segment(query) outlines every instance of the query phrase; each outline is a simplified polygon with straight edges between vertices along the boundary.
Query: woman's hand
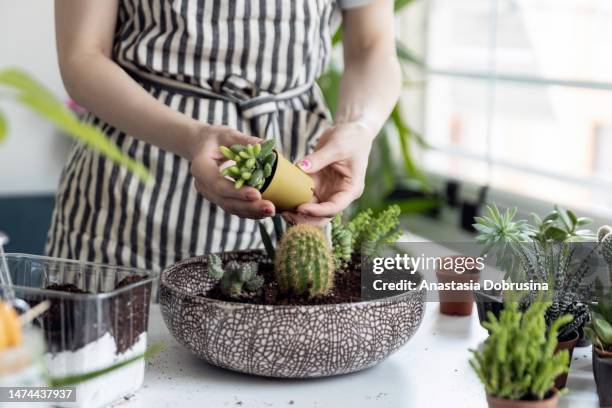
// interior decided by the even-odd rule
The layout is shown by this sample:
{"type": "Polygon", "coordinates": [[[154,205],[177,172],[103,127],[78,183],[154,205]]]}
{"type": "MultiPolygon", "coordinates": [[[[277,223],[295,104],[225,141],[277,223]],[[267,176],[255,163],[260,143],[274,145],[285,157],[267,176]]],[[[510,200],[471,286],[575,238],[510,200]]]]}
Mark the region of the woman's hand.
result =
{"type": "Polygon", "coordinates": [[[351,122],[338,124],[324,132],[316,147],[315,152],[301,160],[298,164],[304,171],[313,177],[315,184],[315,202],[301,205],[297,209],[298,216],[306,217],[305,222],[317,222],[314,218],[329,218],[344,210],[363,193],[365,177],[370,151],[375,134],[369,127],[360,122],[351,122]]]}
{"type": "Polygon", "coordinates": [[[236,144],[248,144],[261,143],[261,139],[245,135],[231,128],[224,126],[205,125],[197,130],[199,143],[195,145],[188,158],[191,162],[191,173],[194,178],[194,183],[196,190],[209,200],[227,212],[244,218],[259,219],[273,216],[275,211],[274,205],[269,201],[262,199],[261,194],[256,188],[246,186],[236,190],[232,182],[219,174],[221,165],[228,160],[219,151],[220,146],[230,146],[236,144]]]}

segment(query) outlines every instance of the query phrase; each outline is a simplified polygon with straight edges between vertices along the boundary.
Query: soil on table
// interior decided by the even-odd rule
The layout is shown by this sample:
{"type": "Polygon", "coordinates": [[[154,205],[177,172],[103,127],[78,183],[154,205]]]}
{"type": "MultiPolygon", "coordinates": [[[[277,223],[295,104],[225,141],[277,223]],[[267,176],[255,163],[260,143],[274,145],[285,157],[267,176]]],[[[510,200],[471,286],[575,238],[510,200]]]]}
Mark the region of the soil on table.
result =
{"type": "MultiPolygon", "coordinates": [[[[222,293],[218,285],[205,293],[200,293],[196,296],[232,302],[266,305],[315,305],[349,303],[362,301],[362,287],[361,274],[362,264],[360,256],[355,256],[347,265],[336,270],[333,289],[327,295],[310,298],[304,294],[285,294],[280,291],[274,275],[274,265],[270,262],[259,262],[258,272],[264,279],[264,286],[256,293],[239,298],[229,297],[222,293]]],[[[248,253],[238,253],[234,260],[242,263],[253,262],[253,256],[248,253]]]]}
{"type": "MultiPolygon", "coordinates": [[[[76,351],[88,344],[97,340],[109,331],[117,343],[117,353],[123,353],[137,341],[139,335],[147,329],[149,311],[149,299],[151,288],[150,283],[135,288],[110,299],[97,301],[92,299],[60,298],[48,298],[51,304],[49,309],[34,322],[43,329],[49,352],[54,354],[64,351],[76,351]]],[[[73,284],[50,284],[44,289],[75,294],[91,294],[92,292],[83,290],[73,284]]],[[[116,284],[114,289],[118,289],[145,279],[140,276],[129,276],[116,284]]],[[[31,306],[45,299],[40,297],[30,301],[31,306]]]]}

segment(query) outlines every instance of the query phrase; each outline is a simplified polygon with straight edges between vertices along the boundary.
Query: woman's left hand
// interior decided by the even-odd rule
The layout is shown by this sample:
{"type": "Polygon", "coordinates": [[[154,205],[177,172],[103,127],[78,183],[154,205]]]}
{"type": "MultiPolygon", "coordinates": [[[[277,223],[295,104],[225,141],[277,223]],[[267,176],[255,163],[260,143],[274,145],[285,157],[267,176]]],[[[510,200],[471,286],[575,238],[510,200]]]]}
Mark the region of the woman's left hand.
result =
{"type": "Polygon", "coordinates": [[[375,135],[368,126],[360,122],[351,122],[338,124],[325,131],[319,140],[314,153],[303,158],[298,164],[301,169],[313,177],[315,184],[315,202],[300,205],[294,213],[284,214],[286,220],[294,223],[305,222],[323,225],[332,217],[344,210],[363,193],[366,171],[371,148],[375,135]]]}

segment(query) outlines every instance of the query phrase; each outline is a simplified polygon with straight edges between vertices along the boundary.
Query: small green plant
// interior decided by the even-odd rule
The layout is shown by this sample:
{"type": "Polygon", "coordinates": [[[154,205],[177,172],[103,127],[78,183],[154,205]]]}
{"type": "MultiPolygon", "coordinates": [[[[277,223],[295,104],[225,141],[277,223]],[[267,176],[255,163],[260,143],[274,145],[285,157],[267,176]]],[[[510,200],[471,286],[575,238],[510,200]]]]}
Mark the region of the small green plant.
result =
{"type": "Polygon", "coordinates": [[[489,336],[477,350],[470,350],[473,355],[470,364],[483,384],[488,395],[509,400],[523,400],[536,399],[541,400],[547,397],[553,389],[556,377],[569,371],[569,354],[567,350],[556,352],[558,329],[572,320],[572,315],[562,316],[547,329],[545,313],[551,302],[535,301],[523,314],[519,309],[518,302],[507,302],[498,320],[490,311],[487,322],[482,323],[489,331],[489,336]]]}
{"type": "Polygon", "coordinates": [[[273,150],[275,144],[275,140],[269,140],[261,144],[243,145],[237,144],[230,147],[221,146],[220,151],[226,158],[235,162],[235,164],[220,171],[222,175],[232,178],[236,189],[240,188],[246,184],[255,188],[261,190],[264,185],[267,178],[271,176],[276,159],[276,154],[273,150]]]}
{"type": "Polygon", "coordinates": [[[585,217],[577,217],[575,213],[571,210],[567,210],[556,205],[553,210],[542,219],[537,214],[531,214],[536,226],[533,238],[541,243],[550,242],[580,242],[591,241],[595,238],[593,232],[589,229],[580,229],[592,224],[592,219],[585,217]]]}
{"type": "MultiPolygon", "coordinates": [[[[55,127],[91,148],[118,165],[122,166],[133,173],[143,182],[152,182],[153,178],[146,167],[126,154],[116,145],[97,127],[83,122],[61,102],[45,87],[28,74],[18,69],[11,68],[0,70],[0,89],[5,88],[11,92],[0,94],[0,98],[7,97],[23,106],[52,123],[55,127]]],[[[6,118],[0,110],[0,142],[5,137],[8,130],[6,118]]]]}
{"type": "Polygon", "coordinates": [[[607,226],[602,226],[598,231],[598,240],[600,243],[601,253],[605,261],[611,268],[610,272],[612,275],[612,231],[611,227],[607,226]]]}
{"type": "Polygon", "coordinates": [[[384,247],[397,241],[402,236],[402,231],[399,227],[400,222],[399,217],[401,213],[400,207],[396,205],[391,205],[376,215],[369,209],[359,213],[348,223],[347,228],[352,233],[353,246],[354,250],[361,250],[362,255],[366,257],[371,257],[378,256],[384,247]]]}
{"type": "Polygon", "coordinates": [[[211,253],[208,257],[208,270],[211,277],[219,280],[219,286],[222,293],[227,296],[235,298],[248,296],[257,291],[263,286],[264,280],[262,276],[257,274],[257,263],[240,263],[236,261],[230,261],[223,267],[221,258],[217,255],[211,253]]]}
{"type": "Polygon", "coordinates": [[[588,339],[592,342],[594,346],[604,351],[612,352],[612,296],[608,295],[599,297],[599,301],[590,306],[590,320],[584,328],[584,332],[588,339]]]}
{"type": "Polygon", "coordinates": [[[286,293],[307,294],[312,297],[329,293],[333,286],[334,278],[334,261],[330,247],[326,237],[319,228],[305,224],[301,224],[288,229],[285,233],[276,251],[275,264],[275,275],[281,291],[286,293]]]}
{"type": "Polygon", "coordinates": [[[331,220],[332,232],[332,243],[333,255],[336,268],[340,268],[347,265],[350,260],[351,260],[353,252],[353,236],[351,232],[342,222],[342,214],[338,214],[331,220]]]}

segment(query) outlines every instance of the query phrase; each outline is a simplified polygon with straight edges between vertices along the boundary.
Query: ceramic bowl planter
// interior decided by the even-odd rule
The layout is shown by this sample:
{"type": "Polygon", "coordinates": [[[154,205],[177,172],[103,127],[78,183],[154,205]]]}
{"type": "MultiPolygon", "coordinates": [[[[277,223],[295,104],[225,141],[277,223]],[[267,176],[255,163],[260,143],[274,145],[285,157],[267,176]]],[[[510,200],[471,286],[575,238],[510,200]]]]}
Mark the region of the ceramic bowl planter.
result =
{"type": "Polygon", "coordinates": [[[612,406],[612,352],[605,351],[593,346],[592,360],[594,376],[597,387],[597,391],[599,399],[600,406],[605,407],[612,406]]]}
{"type": "MultiPolygon", "coordinates": [[[[452,291],[439,291],[440,303],[440,310],[442,314],[458,316],[468,316],[472,314],[474,299],[472,291],[466,290],[454,290],[452,291]]],[[[456,283],[463,284],[475,283],[479,281],[480,277],[479,271],[475,269],[471,270],[467,270],[463,273],[459,273],[450,268],[441,267],[437,269],[436,274],[438,282],[444,284],[456,283]]],[[[462,258],[467,259],[467,257],[461,256],[445,257],[442,261],[449,260],[453,260],[462,258]]]]}
{"type": "Polygon", "coordinates": [[[551,396],[545,399],[541,400],[511,400],[498,398],[490,396],[487,396],[487,401],[489,408],[556,408],[558,404],[559,396],[558,392],[555,391],[551,396]]]}
{"type": "MultiPolygon", "coordinates": [[[[199,257],[173,264],[162,273],[160,284],[160,301],[164,320],[172,335],[184,346],[197,356],[213,365],[240,372],[268,377],[295,378],[321,377],[350,373],[374,366],[405,344],[416,331],[422,320],[425,308],[423,291],[412,291],[384,299],[349,303],[305,305],[265,305],[218,300],[209,295],[217,282],[209,274],[209,258],[199,257]]],[[[224,263],[240,258],[268,266],[272,262],[262,251],[248,251],[219,254],[224,263]]]]}

